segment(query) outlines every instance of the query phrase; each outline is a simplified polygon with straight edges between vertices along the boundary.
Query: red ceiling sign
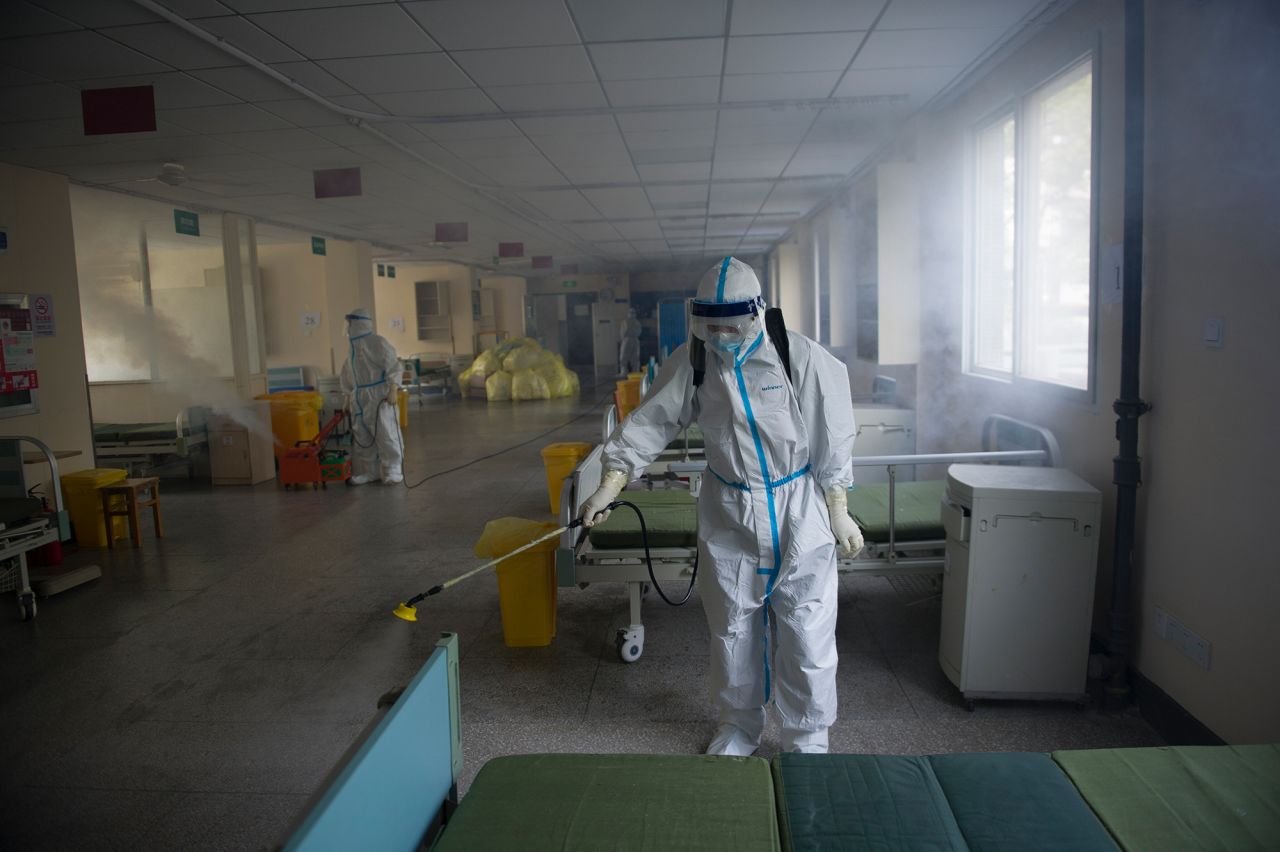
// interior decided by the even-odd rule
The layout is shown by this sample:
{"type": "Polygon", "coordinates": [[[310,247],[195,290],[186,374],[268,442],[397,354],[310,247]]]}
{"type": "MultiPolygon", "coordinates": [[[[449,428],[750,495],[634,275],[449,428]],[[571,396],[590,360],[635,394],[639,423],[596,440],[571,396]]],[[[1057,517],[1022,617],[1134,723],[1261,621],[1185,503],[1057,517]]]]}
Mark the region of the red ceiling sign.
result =
{"type": "Polygon", "coordinates": [[[151,132],[157,130],[153,86],[139,86],[81,90],[81,95],[84,132],[86,136],[124,133],[151,132]]]}
{"type": "Polygon", "coordinates": [[[361,172],[359,167],[318,170],[313,171],[314,185],[314,197],[318,199],[329,198],[358,196],[362,195],[361,172]]]}
{"type": "Polygon", "coordinates": [[[553,267],[553,256],[533,256],[531,266],[535,269],[549,269],[553,267]]]}
{"type": "Polygon", "coordinates": [[[501,258],[519,258],[524,256],[524,247],[522,242],[500,242],[498,245],[498,256],[501,258]]]}
{"type": "Polygon", "coordinates": [[[578,264],[575,263],[571,264],[561,264],[560,270],[562,274],[578,274],[578,264]]]}
{"type": "Polygon", "coordinates": [[[435,241],[440,242],[468,242],[468,223],[464,222],[456,222],[454,223],[435,223],[435,241]]]}

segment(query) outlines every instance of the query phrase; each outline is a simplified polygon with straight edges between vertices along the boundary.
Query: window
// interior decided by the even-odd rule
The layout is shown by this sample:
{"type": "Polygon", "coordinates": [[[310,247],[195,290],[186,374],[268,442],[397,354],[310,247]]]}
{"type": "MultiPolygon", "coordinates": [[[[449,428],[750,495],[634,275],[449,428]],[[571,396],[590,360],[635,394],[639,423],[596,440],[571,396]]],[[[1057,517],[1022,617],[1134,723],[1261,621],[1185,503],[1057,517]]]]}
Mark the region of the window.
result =
{"type": "Polygon", "coordinates": [[[976,128],[973,149],[973,195],[967,353],[969,372],[1016,380],[1031,380],[1083,391],[1089,390],[1092,339],[1091,268],[1093,225],[1093,78],[1091,58],[1082,61],[1020,99],[1012,107],[976,128]]]}

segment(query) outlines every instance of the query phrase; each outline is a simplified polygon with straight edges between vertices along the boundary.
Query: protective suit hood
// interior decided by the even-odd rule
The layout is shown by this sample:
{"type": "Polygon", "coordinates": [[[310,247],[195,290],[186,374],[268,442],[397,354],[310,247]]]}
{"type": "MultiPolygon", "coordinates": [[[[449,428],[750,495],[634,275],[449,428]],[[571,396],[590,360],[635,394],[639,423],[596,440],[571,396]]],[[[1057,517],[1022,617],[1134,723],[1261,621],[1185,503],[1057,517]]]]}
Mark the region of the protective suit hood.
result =
{"type": "Polygon", "coordinates": [[[727,255],[723,260],[707,271],[699,282],[695,298],[690,306],[692,334],[721,353],[733,355],[752,342],[761,332],[764,307],[759,280],[751,266],[727,255]]]}
{"type": "Polygon", "coordinates": [[[356,339],[374,333],[374,326],[369,310],[362,308],[357,308],[346,315],[348,334],[349,339],[356,339]]]}

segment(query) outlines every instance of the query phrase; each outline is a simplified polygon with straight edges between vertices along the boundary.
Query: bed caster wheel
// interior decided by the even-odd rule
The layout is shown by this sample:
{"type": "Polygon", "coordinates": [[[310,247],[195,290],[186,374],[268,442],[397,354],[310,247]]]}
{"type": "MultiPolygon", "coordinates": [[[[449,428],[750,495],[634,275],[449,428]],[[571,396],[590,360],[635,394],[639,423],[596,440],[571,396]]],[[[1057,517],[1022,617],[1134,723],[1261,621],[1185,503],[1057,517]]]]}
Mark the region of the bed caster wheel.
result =
{"type": "Polygon", "coordinates": [[[638,660],[643,652],[643,634],[636,631],[625,629],[619,629],[615,642],[619,657],[623,663],[632,663],[638,660]]]}
{"type": "Polygon", "coordinates": [[[34,594],[29,593],[20,596],[18,601],[20,617],[22,621],[29,621],[35,618],[37,611],[37,605],[35,599],[34,594]]]}

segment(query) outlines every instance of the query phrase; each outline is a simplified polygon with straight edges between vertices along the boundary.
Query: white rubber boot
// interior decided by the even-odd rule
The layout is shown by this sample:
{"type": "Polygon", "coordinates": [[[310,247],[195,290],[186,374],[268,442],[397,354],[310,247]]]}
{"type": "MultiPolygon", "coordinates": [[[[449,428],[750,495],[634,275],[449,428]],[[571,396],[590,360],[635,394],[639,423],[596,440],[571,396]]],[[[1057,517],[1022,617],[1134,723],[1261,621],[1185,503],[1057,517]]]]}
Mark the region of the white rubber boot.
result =
{"type": "Polygon", "coordinates": [[[709,755],[749,756],[755,753],[759,746],[759,740],[754,740],[745,732],[733,724],[721,724],[705,753],[709,755]]]}
{"type": "Polygon", "coordinates": [[[827,729],[816,731],[799,731],[783,729],[782,736],[782,752],[824,754],[828,752],[828,733],[827,729]]]}
{"type": "Polygon", "coordinates": [[[364,474],[359,474],[351,477],[348,481],[351,485],[357,486],[367,484],[375,480],[371,477],[364,474]]]}

